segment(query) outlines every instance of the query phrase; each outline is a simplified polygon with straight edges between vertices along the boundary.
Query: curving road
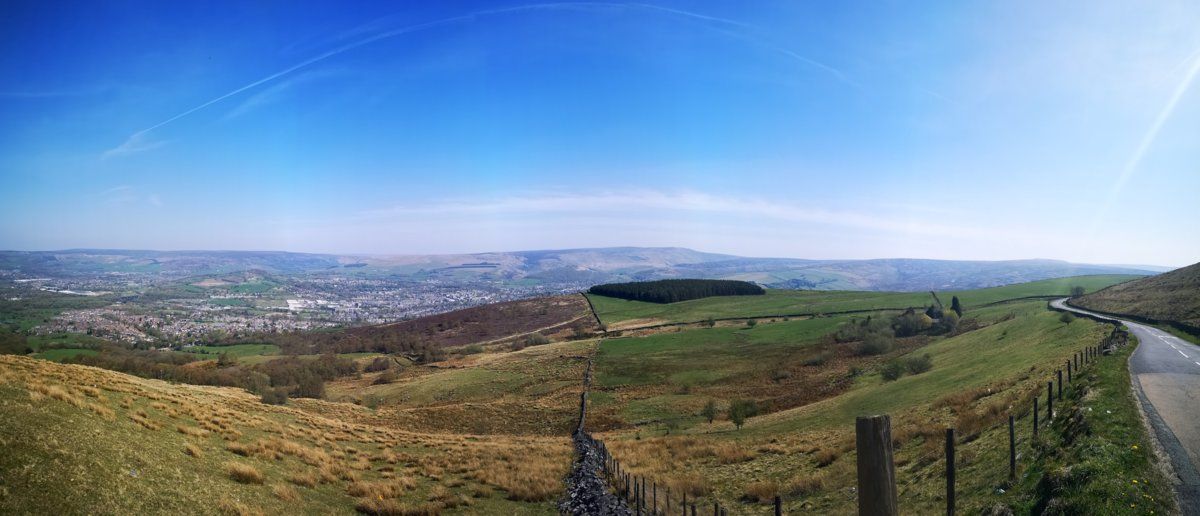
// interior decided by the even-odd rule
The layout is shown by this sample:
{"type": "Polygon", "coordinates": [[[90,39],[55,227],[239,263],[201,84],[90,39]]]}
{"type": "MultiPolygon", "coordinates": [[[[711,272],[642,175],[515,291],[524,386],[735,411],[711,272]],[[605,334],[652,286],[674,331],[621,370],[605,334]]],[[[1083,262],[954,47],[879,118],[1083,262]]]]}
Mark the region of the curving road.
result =
{"type": "Polygon", "coordinates": [[[1140,342],[1129,363],[1132,383],[1146,415],[1160,443],[1169,456],[1179,482],[1176,486],[1182,512],[1186,515],[1200,515],[1200,348],[1163,330],[1142,324],[1095,313],[1067,305],[1064,298],[1050,302],[1053,307],[1107,320],[1118,320],[1130,329],[1140,342]]]}

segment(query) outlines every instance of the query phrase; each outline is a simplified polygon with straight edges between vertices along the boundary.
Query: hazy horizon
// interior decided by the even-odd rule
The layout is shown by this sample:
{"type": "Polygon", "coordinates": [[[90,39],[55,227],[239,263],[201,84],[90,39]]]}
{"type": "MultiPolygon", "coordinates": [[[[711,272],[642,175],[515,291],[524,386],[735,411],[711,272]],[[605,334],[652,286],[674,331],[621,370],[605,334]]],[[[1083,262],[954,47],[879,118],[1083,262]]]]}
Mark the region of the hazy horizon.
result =
{"type": "Polygon", "coordinates": [[[869,7],[788,3],[460,2],[425,5],[308,3],[301,10],[288,3],[197,5],[138,2],[107,4],[5,3],[0,86],[0,249],[260,249],[339,254],[450,254],[510,250],[615,247],[681,247],[735,255],[829,259],[913,258],[956,260],[1058,259],[1074,263],[1186,265],[1200,260],[1200,239],[1188,236],[1199,218],[1200,98],[1193,83],[1200,69],[1200,4],[1184,1],[1127,4],[1116,1],[974,5],[948,2],[917,10],[900,3],[869,7]]]}
{"type": "Polygon", "coordinates": [[[307,254],[352,257],[371,257],[384,258],[388,257],[478,255],[531,252],[578,251],[630,249],[652,250],[657,249],[678,249],[707,254],[725,255],[737,258],[824,261],[915,260],[981,262],[1030,261],[1045,261],[1064,262],[1076,265],[1097,265],[1102,266],[1136,268],[1142,267],[1167,269],[1184,267],[1192,264],[1111,263],[1074,262],[1052,258],[1032,257],[1001,260],[960,260],[941,258],[923,258],[904,256],[885,256],[862,258],[813,258],[801,256],[772,256],[750,255],[674,246],[608,246],[603,247],[546,248],[532,249],[485,250],[453,253],[368,253],[346,252],[311,252],[276,249],[184,249],[80,248],[43,249],[0,249],[0,252],[50,253],[61,252],[137,252],[160,253],[278,253],[307,254]]]}

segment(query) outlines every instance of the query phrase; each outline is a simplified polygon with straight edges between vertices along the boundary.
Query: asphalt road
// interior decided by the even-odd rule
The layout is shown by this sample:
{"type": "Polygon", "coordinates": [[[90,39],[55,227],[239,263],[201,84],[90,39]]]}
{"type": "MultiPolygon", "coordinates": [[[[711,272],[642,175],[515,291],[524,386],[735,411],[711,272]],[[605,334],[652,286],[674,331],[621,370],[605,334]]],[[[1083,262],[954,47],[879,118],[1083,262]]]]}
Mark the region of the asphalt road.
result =
{"type": "MultiPolygon", "coordinates": [[[[1158,440],[1169,456],[1179,482],[1176,486],[1182,512],[1186,515],[1200,515],[1200,348],[1163,330],[1131,321],[1116,319],[1122,321],[1138,339],[1140,344],[1130,359],[1131,381],[1158,440]]],[[[1052,301],[1054,307],[1110,320],[1115,318],[1065,305],[1066,298],[1052,301]]]]}

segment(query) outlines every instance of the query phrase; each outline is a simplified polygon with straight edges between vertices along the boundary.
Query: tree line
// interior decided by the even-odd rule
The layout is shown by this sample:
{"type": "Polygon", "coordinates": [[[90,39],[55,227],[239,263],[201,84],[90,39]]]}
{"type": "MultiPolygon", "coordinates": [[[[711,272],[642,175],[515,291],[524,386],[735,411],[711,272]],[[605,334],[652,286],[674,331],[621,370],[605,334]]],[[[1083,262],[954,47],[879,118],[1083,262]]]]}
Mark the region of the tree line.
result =
{"type": "Polygon", "coordinates": [[[762,287],[749,282],[733,280],[678,279],[652,281],[602,284],[591,287],[588,293],[622,299],[658,303],[670,303],[716,296],[762,295],[766,292],[762,287]]]}

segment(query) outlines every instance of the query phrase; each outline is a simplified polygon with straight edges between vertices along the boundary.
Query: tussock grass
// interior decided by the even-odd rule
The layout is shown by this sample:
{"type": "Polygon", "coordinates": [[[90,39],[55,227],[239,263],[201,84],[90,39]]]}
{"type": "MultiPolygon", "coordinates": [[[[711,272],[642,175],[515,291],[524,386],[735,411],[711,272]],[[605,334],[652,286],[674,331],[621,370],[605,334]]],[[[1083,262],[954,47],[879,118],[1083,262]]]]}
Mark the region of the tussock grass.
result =
{"type": "Polygon", "coordinates": [[[230,461],[225,466],[228,474],[231,479],[240,483],[251,484],[262,484],[264,481],[264,475],[257,469],[250,465],[238,462],[230,461]]]}
{"type": "Polygon", "coordinates": [[[222,514],[230,516],[261,516],[265,513],[259,509],[253,508],[248,505],[234,499],[224,497],[218,502],[217,507],[222,514]]]}
{"type": "Polygon", "coordinates": [[[300,494],[293,488],[285,484],[276,484],[272,486],[272,494],[278,499],[289,502],[295,502],[301,499],[300,494]]]}
{"type": "Polygon", "coordinates": [[[191,443],[185,443],[184,448],[184,452],[188,455],[197,458],[203,458],[204,455],[201,449],[195,445],[191,443]]]}

